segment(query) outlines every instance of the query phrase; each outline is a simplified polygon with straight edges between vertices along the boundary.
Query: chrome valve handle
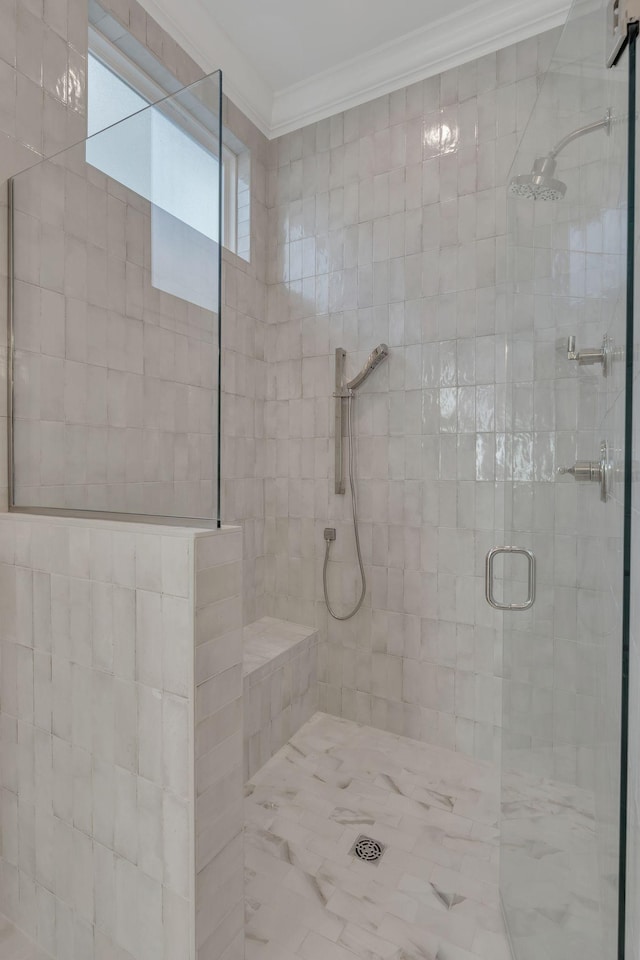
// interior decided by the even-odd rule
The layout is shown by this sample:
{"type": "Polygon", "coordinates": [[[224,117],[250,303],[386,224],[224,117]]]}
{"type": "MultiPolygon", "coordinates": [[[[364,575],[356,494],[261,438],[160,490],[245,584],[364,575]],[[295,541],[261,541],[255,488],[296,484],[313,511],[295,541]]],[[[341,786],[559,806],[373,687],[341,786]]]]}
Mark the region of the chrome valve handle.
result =
{"type": "Polygon", "coordinates": [[[605,503],[610,498],[613,476],[613,464],[610,458],[607,440],[601,442],[600,461],[577,461],[572,467],[559,467],[557,471],[558,475],[572,475],[577,482],[594,482],[600,484],[600,500],[605,503]]]}
{"type": "Polygon", "coordinates": [[[601,482],[601,465],[600,461],[577,461],[572,467],[560,467],[557,471],[559,475],[572,475],[577,482],[601,482]]]}
{"type": "Polygon", "coordinates": [[[602,371],[605,378],[610,373],[613,360],[618,358],[619,352],[614,349],[613,342],[605,334],[600,348],[587,348],[576,352],[576,337],[573,335],[568,337],[567,344],[567,359],[573,361],[577,362],[579,366],[593,365],[599,363],[602,365],[602,371]]]}

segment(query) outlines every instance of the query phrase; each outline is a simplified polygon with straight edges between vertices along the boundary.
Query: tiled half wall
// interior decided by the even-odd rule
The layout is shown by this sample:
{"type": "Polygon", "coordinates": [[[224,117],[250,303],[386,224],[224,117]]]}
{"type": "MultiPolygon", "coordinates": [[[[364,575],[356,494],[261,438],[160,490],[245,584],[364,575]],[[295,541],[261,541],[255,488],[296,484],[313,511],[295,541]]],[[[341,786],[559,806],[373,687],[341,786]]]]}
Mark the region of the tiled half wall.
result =
{"type": "Polygon", "coordinates": [[[1,822],[0,899],[4,913],[58,960],[90,960],[116,957],[120,960],[229,960],[243,955],[242,874],[242,755],[241,532],[233,528],[214,530],[10,514],[0,518],[1,730],[1,822]]]}

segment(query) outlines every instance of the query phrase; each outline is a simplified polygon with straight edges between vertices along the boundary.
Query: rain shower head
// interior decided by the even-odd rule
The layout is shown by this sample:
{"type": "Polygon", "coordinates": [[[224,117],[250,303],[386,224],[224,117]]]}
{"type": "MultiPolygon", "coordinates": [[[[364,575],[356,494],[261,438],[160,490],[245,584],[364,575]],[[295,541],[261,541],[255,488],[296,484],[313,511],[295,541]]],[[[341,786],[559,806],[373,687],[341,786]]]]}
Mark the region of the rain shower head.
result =
{"type": "Polygon", "coordinates": [[[509,186],[509,194],[520,198],[538,200],[559,200],[564,197],[567,187],[565,183],[555,178],[556,164],[556,157],[569,144],[580,137],[598,130],[603,130],[609,135],[612,123],[612,115],[609,109],[603,118],[572,131],[560,140],[546,156],[537,158],[534,162],[531,173],[512,177],[509,186]]]}
{"type": "Polygon", "coordinates": [[[347,382],[346,387],[347,391],[352,391],[360,387],[375,369],[389,354],[389,349],[387,344],[381,343],[371,352],[365,364],[359,373],[351,380],[347,382]]]}
{"type": "Polygon", "coordinates": [[[512,178],[509,185],[509,194],[521,198],[546,201],[560,200],[564,197],[567,188],[565,183],[553,177],[557,163],[553,157],[536,158],[530,174],[520,175],[512,178]]]}

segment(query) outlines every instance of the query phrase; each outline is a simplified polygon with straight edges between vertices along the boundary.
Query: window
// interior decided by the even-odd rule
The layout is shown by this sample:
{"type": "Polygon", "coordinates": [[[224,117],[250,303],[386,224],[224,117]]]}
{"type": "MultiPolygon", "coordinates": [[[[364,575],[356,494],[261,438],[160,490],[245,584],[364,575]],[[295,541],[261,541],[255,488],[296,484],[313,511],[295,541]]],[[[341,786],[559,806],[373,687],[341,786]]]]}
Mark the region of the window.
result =
{"type": "MultiPolygon", "coordinates": [[[[243,256],[249,253],[244,238],[238,252],[238,156],[226,143],[220,149],[214,129],[218,121],[208,124],[201,110],[190,111],[187,96],[171,99],[171,93],[180,86],[173,80],[162,85],[95,29],[91,27],[88,66],[88,121],[87,162],[151,202],[152,283],[160,289],[213,310],[218,283],[212,267],[217,258],[213,246],[218,244],[220,153],[222,157],[223,210],[222,227],[224,245],[243,256]]],[[[149,65],[150,55],[144,51],[145,66],[149,65]]],[[[129,36],[128,53],[134,45],[129,36]]],[[[156,70],[167,73],[159,63],[156,70]]],[[[201,102],[194,98],[194,104],[201,107],[201,102]]]]}

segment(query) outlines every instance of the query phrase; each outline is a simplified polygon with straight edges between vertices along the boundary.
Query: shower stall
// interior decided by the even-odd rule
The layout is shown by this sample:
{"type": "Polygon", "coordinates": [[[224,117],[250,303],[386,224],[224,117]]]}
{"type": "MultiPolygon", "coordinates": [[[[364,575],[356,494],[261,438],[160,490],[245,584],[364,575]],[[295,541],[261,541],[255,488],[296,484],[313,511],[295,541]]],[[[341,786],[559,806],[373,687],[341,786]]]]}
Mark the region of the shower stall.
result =
{"type": "Polygon", "coordinates": [[[482,960],[504,955],[506,930],[513,960],[640,960],[640,676],[637,334],[635,330],[637,13],[617,0],[610,9],[576,0],[548,66],[539,68],[537,40],[497,60],[493,56],[380,101],[262,147],[263,219],[256,219],[263,274],[244,261],[228,284],[255,326],[222,318],[222,93],[219,73],[203,79],[16,175],[9,186],[9,513],[0,517],[1,911],[57,960],[243,960],[246,895],[253,956],[482,960]],[[254,365],[227,356],[234,401],[222,391],[226,338],[241,340],[254,365]],[[200,164],[211,192],[194,203],[183,171],[200,164]],[[233,513],[220,493],[242,478],[233,513]],[[255,520],[249,535],[225,522],[255,520]]]}

